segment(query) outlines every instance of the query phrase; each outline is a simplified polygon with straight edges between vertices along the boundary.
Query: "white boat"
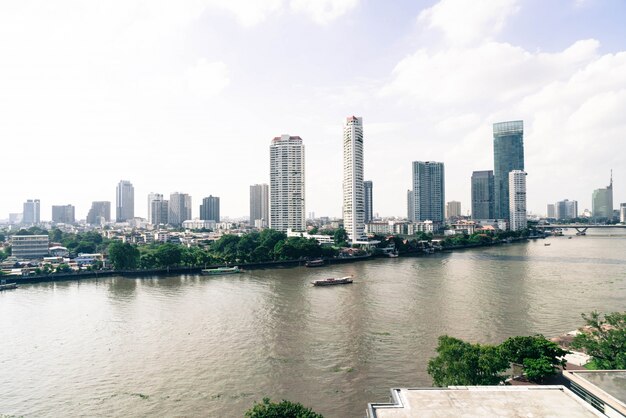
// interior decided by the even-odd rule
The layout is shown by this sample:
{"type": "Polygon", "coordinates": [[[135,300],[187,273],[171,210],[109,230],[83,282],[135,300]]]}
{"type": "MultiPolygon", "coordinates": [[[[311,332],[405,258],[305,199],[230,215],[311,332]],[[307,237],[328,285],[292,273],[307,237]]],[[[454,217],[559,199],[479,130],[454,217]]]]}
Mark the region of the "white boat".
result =
{"type": "Polygon", "coordinates": [[[315,286],[327,286],[331,285],[348,284],[353,283],[351,276],[344,276],[346,277],[336,278],[329,278],[317,280],[310,282],[315,286]]]}
{"type": "Polygon", "coordinates": [[[210,269],[204,269],[200,272],[205,275],[215,275],[234,274],[242,272],[242,270],[237,266],[233,266],[235,267],[222,267],[210,269]]]}

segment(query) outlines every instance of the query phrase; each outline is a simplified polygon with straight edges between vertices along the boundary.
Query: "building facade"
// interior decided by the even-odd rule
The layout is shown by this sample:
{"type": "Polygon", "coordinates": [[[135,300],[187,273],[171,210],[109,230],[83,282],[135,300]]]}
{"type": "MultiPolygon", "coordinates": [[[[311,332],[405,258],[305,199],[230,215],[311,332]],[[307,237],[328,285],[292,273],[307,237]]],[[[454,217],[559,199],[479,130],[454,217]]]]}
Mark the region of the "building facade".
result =
{"type": "Polygon", "coordinates": [[[414,204],[415,202],[413,190],[408,189],[410,190],[407,190],[407,219],[410,221],[415,221],[415,211],[414,204]]]}
{"type": "Polygon", "coordinates": [[[471,207],[472,219],[495,219],[494,212],[494,176],[492,170],[484,170],[482,171],[473,171],[471,179],[471,207]]]}
{"type": "Polygon", "coordinates": [[[67,205],[52,205],[52,222],[59,223],[70,224],[75,223],[75,207],[69,204],[67,205]]]}
{"type": "Polygon", "coordinates": [[[148,194],[147,201],[147,211],[148,217],[147,215],[148,223],[151,224],[156,224],[153,220],[152,213],[152,202],[157,201],[163,201],[163,195],[158,193],[151,192],[148,194]]]}
{"type": "Polygon", "coordinates": [[[556,209],[555,204],[548,204],[547,207],[547,218],[555,219],[556,217],[556,209]]]}
{"type": "Polygon", "coordinates": [[[365,223],[369,222],[373,220],[373,181],[364,181],[364,192],[365,214],[365,223]]]}
{"type": "Polygon", "coordinates": [[[270,146],[270,228],[286,233],[289,228],[295,231],[302,231],[306,228],[305,217],[305,152],[302,139],[298,136],[283,135],[273,139],[270,146]]]}
{"type": "Polygon", "coordinates": [[[626,223],[626,203],[621,203],[620,206],[620,221],[622,224],[626,223]]]}
{"type": "Polygon", "coordinates": [[[592,217],[600,219],[609,219],[613,217],[613,189],[612,176],[611,174],[610,184],[606,188],[602,188],[594,190],[592,196],[592,217]]]}
{"type": "Polygon", "coordinates": [[[39,259],[48,256],[49,240],[48,235],[14,235],[11,237],[12,255],[20,259],[28,260],[39,259]]]}
{"type": "Polygon", "coordinates": [[[555,206],[555,218],[561,220],[569,220],[574,219],[578,217],[578,210],[577,201],[571,201],[567,199],[555,203],[554,208],[555,206]]]}
{"type": "Polygon", "coordinates": [[[441,162],[423,161],[413,161],[413,214],[412,221],[423,221],[430,220],[434,222],[443,222],[445,213],[445,181],[444,164],[441,162]]]}
{"type": "Polygon", "coordinates": [[[365,239],[365,194],[364,190],[363,143],[363,125],[361,117],[350,116],[346,120],[343,133],[343,214],[344,228],[348,235],[348,240],[353,243],[365,239]]]}
{"type": "Polygon", "coordinates": [[[93,201],[87,216],[86,223],[94,225],[101,225],[111,220],[111,203],[107,201],[93,201]]]}
{"type": "Polygon", "coordinates": [[[446,203],[446,218],[449,219],[453,219],[458,218],[462,216],[461,209],[461,202],[459,201],[451,201],[446,203]]]}
{"type": "Polygon", "coordinates": [[[134,188],[131,182],[126,180],[121,180],[116,187],[116,222],[124,222],[134,218],[134,188]]]}
{"type": "Polygon", "coordinates": [[[158,195],[150,202],[149,217],[149,223],[153,225],[164,225],[168,224],[169,210],[169,201],[164,199],[162,195],[158,195]]]}
{"type": "Polygon", "coordinates": [[[220,223],[220,198],[210,195],[209,197],[205,197],[202,202],[200,206],[200,220],[210,220],[220,223]]]}
{"type": "Polygon", "coordinates": [[[40,214],[40,199],[28,199],[23,205],[23,210],[22,223],[29,225],[35,225],[41,223],[40,214]]]}
{"type": "Polygon", "coordinates": [[[269,223],[269,186],[266,184],[256,184],[250,186],[250,225],[261,228],[267,227],[269,223]]]}
{"type": "Polygon", "coordinates": [[[509,173],[509,183],[508,187],[509,191],[509,210],[510,216],[509,220],[510,230],[515,231],[521,230],[527,228],[526,191],[526,179],[527,173],[521,170],[514,170],[509,173]]]}
{"type": "Polygon", "coordinates": [[[182,226],[183,221],[192,219],[192,201],[191,196],[185,193],[174,192],[170,194],[170,197],[168,207],[168,222],[171,226],[178,227],[182,226]]]}
{"type": "Polygon", "coordinates": [[[510,206],[508,201],[510,193],[508,189],[509,181],[509,172],[516,170],[524,170],[523,121],[496,122],[493,126],[494,168],[494,218],[508,219],[510,206]]]}

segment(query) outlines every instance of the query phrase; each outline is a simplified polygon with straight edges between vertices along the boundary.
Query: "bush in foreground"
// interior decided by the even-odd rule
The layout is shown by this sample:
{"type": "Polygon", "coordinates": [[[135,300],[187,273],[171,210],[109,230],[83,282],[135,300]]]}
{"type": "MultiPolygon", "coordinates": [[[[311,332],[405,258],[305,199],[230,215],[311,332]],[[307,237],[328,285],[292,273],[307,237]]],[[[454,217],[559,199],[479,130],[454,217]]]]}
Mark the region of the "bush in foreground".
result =
{"type": "Polygon", "coordinates": [[[270,398],[265,397],[261,403],[255,403],[255,405],[245,413],[245,417],[250,418],[322,418],[324,417],[299,403],[294,403],[283,399],[280,403],[271,402],[270,398]]]}

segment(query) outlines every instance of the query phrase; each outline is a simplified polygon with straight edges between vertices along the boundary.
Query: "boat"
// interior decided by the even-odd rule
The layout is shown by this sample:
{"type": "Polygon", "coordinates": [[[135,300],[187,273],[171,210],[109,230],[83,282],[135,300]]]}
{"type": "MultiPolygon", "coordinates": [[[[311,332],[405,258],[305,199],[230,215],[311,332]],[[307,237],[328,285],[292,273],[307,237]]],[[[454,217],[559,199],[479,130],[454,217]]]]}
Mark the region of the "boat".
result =
{"type": "Polygon", "coordinates": [[[550,243],[544,243],[544,246],[549,246],[552,244],[550,243]]]}
{"type": "Polygon", "coordinates": [[[578,232],[575,234],[578,236],[586,236],[586,232],[582,231],[578,232]]]}
{"type": "Polygon", "coordinates": [[[392,252],[394,253],[389,253],[387,254],[389,258],[395,258],[399,257],[398,253],[392,252]]]}
{"type": "Polygon", "coordinates": [[[4,284],[0,284],[0,291],[7,290],[15,289],[19,287],[18,286],[17,283],[2,283],[4,284]]]}
{"type": "Polygon", "coordinates": [[[325,261],[324,260],[320,258],[320,259],[309,260],[305,262],[305,266],[308,267],[319,267],[324,265],[325,263],[325,261]]]}
{"type": "Polygon", "coordinates": [[[311,282],[314,286],[327,286],[331,285],[348,284],[353,283],[351,276],[344,276],[346,277],[336,278],[329,278],[316,280],[311,282]]]}
{"type": "Polygon", "coordinates": [[[234,274],[242,272],[242,270],[237,266],[233,266],[235,267],[221,267],[209,269],[204,269],[200,272],[205,275],[215,275],[234,274]]]}

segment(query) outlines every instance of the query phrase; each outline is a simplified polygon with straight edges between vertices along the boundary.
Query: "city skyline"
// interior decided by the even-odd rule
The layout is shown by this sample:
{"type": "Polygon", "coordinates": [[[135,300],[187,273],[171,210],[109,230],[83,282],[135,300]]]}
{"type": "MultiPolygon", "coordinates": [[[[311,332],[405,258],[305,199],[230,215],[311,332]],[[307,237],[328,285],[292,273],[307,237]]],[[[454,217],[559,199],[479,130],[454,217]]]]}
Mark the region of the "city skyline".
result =
{"type": "MultiPolygon", "coordinates": [[[[626,12],[624,2],[579,0],[549,2],[504,0],[484,3],[479,7],[456,0],[400,2],[393,8],[357,0],[321,2],[327,7],[301,2],[219,4],[211,1],[165,7],[131,2],[121,5],[73,7],[72,3],[56,2],[53,20],[46,2],[28,1],[10,7],[0,6],[0,65],[0,109],[5,117],[0,132],[5,148],[27,143],[38,151],[29,156],[32,169],[24,173],[17,159],[7,159],[6,169],[14,178],[2,185],[6,194],[0,203],[0,220],[20,211],[23,202],[32,197],[42,200],[42,221],[50,217],[51,205],[74,204],[77,219],[84,218],[92,201],[115,201],[113,186],[120,177],[132,180],[138,200],[152,191],[185,190],[198,201],[209,191],[223,198],[222,213],[241,218],[248,212],[248,185],[269,182],[264,158],[266,140],[281,132],[296,132],[307,140],[307,209],[321,215],[341,217],[341,145],[336,142],[344,116],[356,113],[367,120],[367,178],[377,184],[376,211],[383,216],[403,215],[411,161],[428,158],[446,163],[447,197],[470,208],[470,173],[491,168],[491,124],[507,120],[524,119],[529,211],[543,214],[547,203],[567,197],[578,201],[579,210],[591,209],[591,191],[606,185],[606,173],[614,168],[614,206],[626,200],[625,156],[617,151],[626,132],[621,116],[626,100],[626,31],[620,19],[626,12]],[[63,187],[49,188],[40,180],[51,170],[64,181],[63,187]],[[97,144],[97,160],[107,161],[107,170],[94,171],[90,144],[97,144]],[[193,163],[193,150],[211,155],[209,167],[193,163]],[[237,164],[247,169],[229,173],[237,164]],[[361,46],[345,51],[345,43],[361,46]],[[291,62],[287,67],[271,64],[283,61],[291,62]],[[298,36],[284,36],[298,27],[298,36]],[[308,54],[291,54],[297,47],[308,54]],[[368,66],[351,65],[356,60],[368,66]]],[[[136,216],[148,217],[146,206],[136,205],[136,216]]]]}

